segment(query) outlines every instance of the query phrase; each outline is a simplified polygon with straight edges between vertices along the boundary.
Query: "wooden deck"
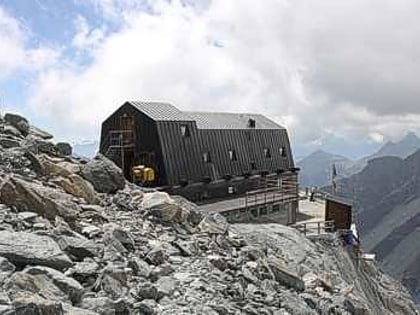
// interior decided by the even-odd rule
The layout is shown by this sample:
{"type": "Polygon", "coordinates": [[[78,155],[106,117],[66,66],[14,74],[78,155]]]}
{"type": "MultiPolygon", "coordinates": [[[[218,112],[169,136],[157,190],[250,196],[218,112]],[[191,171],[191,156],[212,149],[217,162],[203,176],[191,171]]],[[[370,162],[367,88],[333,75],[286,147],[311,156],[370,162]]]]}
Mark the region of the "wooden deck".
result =
{"type": "Polygon", "coordinates": [[[262,195],[256,198],[252,205],[248,204],[247,206],[247,200],[246,196],[239,197],[237,198],[224,200],[213,203],[204,204],[200,206],[201,210],[208,213],[216,212],[220,213],[223,212],[227,212],[236,210],[245,209],[249,206],[253,207],[258,206],[269,204],[280,203],[289,201],[297,199],[296,194],[283,194],[282,196],[278,196],[274,198],[266,198],[262,195]]]}

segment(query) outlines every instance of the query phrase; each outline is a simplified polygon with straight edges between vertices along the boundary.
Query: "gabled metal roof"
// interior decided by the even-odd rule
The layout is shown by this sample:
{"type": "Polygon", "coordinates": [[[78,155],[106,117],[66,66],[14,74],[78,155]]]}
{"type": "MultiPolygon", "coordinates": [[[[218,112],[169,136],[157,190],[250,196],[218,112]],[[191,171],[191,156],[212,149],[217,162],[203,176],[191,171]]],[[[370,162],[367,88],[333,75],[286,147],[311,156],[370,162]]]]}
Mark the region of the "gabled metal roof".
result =
{"type": "Polygon", "coordinates": [[[156,121],[189,121],[193,120],[187,115],[183,112],[178,109],[174,106],[168,103],[158,102],[145,102],[131,101],[127,102],[143,113],[148,116],[152,119],[156,121]]]}
{"type": "Polygon", "coordinates": [[[249,119],[255,120],[255,129],[284,129],[284,128],[261,114],[239,113],[209,112],[185,112],[181,111],[174,106],[168,103],[158,102],[143,102],[131,101],[130,104],[151,118],[156,121],[196,121],[197,127],[199,129],[249,129],[248,125],[249,119]]]}
{"type": "Polygon", "coordinates": [[[243,113],[203,112],[184,112],[195,120],[199,129],[249,129],[248,125],[249,119],[255,120],[255,129],[285,129],[279,125],[266,117],[262,115],[258,114],[243,113]]]}

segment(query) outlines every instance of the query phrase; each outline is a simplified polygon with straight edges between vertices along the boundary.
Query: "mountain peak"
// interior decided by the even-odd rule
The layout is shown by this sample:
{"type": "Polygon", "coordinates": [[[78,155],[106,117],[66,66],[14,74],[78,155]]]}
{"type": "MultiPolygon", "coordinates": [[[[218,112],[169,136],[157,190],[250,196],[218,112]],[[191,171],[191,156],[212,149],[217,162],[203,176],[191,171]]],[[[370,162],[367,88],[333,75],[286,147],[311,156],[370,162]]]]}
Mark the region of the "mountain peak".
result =
{"type": "Polygon", "coordinates": [[[413,132],[411,131],[406,134],[406,136],[399,142],[406,142],[419,144],[420,142],[420,138],[413,132]]]}

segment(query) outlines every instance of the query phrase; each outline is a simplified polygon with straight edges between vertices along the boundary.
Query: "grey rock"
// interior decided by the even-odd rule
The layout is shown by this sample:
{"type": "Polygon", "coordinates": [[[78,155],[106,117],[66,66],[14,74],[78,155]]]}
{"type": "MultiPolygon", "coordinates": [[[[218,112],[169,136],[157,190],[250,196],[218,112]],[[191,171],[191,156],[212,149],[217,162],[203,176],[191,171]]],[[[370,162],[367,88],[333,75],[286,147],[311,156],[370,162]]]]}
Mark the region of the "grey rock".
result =
{"type": "Polygon", "coordinates": [[[24,232],[20,232],[0,231],[0,256],[5,257],[16,266],[37,265],[47,266],[59,270],[65,269],[71,266],[72,262],[67,255],[63,253],[57,243],[51,238],[47,236],[43,236],[24,232]]]}
{"type": "Polygon", "coordinates": [[[153,300],[149,299],[145,299],[147,300],[144,300],[135,304],[134,307],[134,314],[137,315],[153,315],[157,314],[157,303],[153,300]]]}
{"type": "Polygon", "coordinates": [[[148,299],[152,299],[154,300],[158,299],[158,290],[155,285],[150,282],[146,281],[147,282],[142,282],[137,285],[136,292],[136,296],[141,300],[148,299]]]}
{"type": "Polygon", "coordinates": [[[18,178],[10,178],[5,182],[3,183],[0,189],[0,201],[5,204],[11,206],[15,206],[20,211],[33,211],[50,219],[55,219],[56,216],[61,216],[70,222],[76,219],[77,214],[80,210],[73,200],[71,196],[60,192],[50,187],[43,186],[39,183],[26,181],[18,178]]]}
{"type": "Polygon", "coordinates": [[[23,136],[21,132],[18,129],[11,125],[5,125],[1,131],[1,133],[6,134],[4,135],[9,135],[18,138],[22,138],[23,136]]]}
{"type": "Polygon", "coordinates": [[[81,173],[82,177],[89,181],[94,187],[97,192],[104,193],[114,193],[121,189],[125,188],[125,179],[120,168],[119,168],[111,161],[99,153],[94,159],[90,161],[82,167],[81,173]]]}
{"type": "Polygon", "coordinates": [[[23,315],[64,315],[63,305],[64,304],[58,301],[50,300],[44,298],[37,294],[33,294],[28,292],[20,292],[15,298],[13,303],[13,307],[16,312],[10,314],[23,315]]]}
{"type": "Polygon", "coordinates": [[[115,311],[114,302],[110,299],[106,297],[87,297],[89,298],[84,298],[78,306],[78,307],[92,311],[94,311],[102,315],[115,315],[115,311]]]}
{"type": "Polygon", "coordinates": [[[177,286],[177,282],[174,278],[165,276],[167,277],[162,277],[158,279],[157,283],[158,297],[161,298],[164,296],[171,296],[177,286]]]}
{"type": "Polygon", "coordinates": [[[226,259],[225,258],[218,255],[211,255],[207,257],[208,261],[217,268],[222,271],[224,271],[228,268],[228,264],[226,259]]]}
{"type": "Polygon", "coordinates": [[[84,290],[82,285],[75,280],[54,269],[46,267],[38,266],[33,267],[29,267],[24,270],[25,273],[36,276],[37,275],[44,275],[51,279],[52,283],[56,286],[63,292],[68,295],[69,300],[73,303],[78,303],[82,295],[84,290]]]}
{"type": "Polygon", "coordinates": [[[68,304],[64,304],[62,305],[63,307],[64,315],[98,315],[100,314],[94,311],[75,307],[74,307],[68,304]]]}
{"type": "Polygon", "coordinates": [[[129,251],[133,251],[134,249],[134,243],[133,238],[128,231],[126,231],[117,225],[112,223],[104,224],[103,228],[106,232],[112,234],[109,236],[115,239],[119,242],[129,251]]]}
{"type": "Polygon", "coordinates": [[[229,225],[226,220],[223,216],[217,213],[213,213],[205,216],[198,226],[201,232],[212,234],[224,234],[227,232],[229,225]]]}
{"type": "Polygon", "coordinates": [[[30,129],[30,127],[29,123],[27,119],[19,115],[10,113],[6,113],[4,117],[4,120],[13,126],[20,131],[23,135],[27,135],[30,129]]]}
{"type": "Polygon", "coordinates": [[[29,135],[21,142],[21,146],[27,149],[33,153],[35,154],[39,154],[44,153],[48,155],[55,156],[57,155],[57,149],[54,143],[48,140],[45,140],[39,137],[33,135],[29,135]]]}
{"type": "Polygon", "coordinates": [[[39,295],[48,300],[60,302],[71,303],[68,295],[62,291],[45,275],[32,275],[22,272],[16,272],[5,282],[4,287],[7,291],[9,296],[14,304],[23,292],[30,293],[32,295],[39,295]]]}
{"type": "Polygon", "coordinates": [[[19,147],[20,145],[20,141],[12,138],[1,136],[0,137],[0,145],[4,148],[12,148],[19,147]]]}
{"type": "Polygon", "coordinates": [[[18,218],[24,221],[28,221],[31,222],[35,220],[38,216],[38,214],[34,212],[30,212],[29,211],[25,212],[22,212],[18,213],[18,218]]]}
{"type": "Polygon", "coordinates": [[[179,223],[187,221],[190,213],[187,209],[182,207],[173,199],[166,193],[162,192],[152,192],[144,194],[143,199],[141,205],[142,208],[148,210],[151,215],[155,217],[164,222],[174,222],[179,223]]]}
{"type": "Polygon", "coordinates": [[[284,267],[279,260],[273,258],[269,258],[268,260],[268,264],[272,271],[274,275],[276,280],[282,284],[300,291],[303,291],[305,288],[304,282],[302,280],[298,275],[284,267]]]}
{"type": "Polygon", "coordinates": [[[101,282],[101,288],[107,295],[109,297],[113,299],[117,299],[126,296],[128,292],[128,288],[118,279],[108,274],[106,274],[102,277],[101,282]]]}
{"type": "Polygon", "coordinates": [[[167,260],[167,256],[165,251],[162,246],[157,246],[148,252],[148,253],[145,259],[147,262],[153,265],[159,265],[163,263],[167,260]]]}
{"type": "Polygon", "coordinates": [[[0,257],[0,273],[6,273],[10,274],[14,272],[16,268],[15,267],[12,263],[9,262],[9,260],[3,257],[0,257]]]}
{"type": "Polygon", "coordinates": [[[59,155],[64,156],[68,156],[72,155],[72,146],[68,143],[64,142],[60,142],[56,144],[56,147],[59,155]]]}
{"type": "Polygon", "coordinates": [[[38,128],[35,126],[31,125],[29,129],[29,134],[40,138],[46,140],[50,140],[54,137],[51,134],[43,130],[38,128]]]}
{"type": "Polygon", "coordinates": [[[137,257],[133,257],[129,260],[128,265],[128,267],[132,269],[134,274],[135,275],[141,277],[147,278],[150,276],[151,272],[151,268],[148,263],[141,259],[137,257]]]}
{"type": "Polygon", "coordinates": [[[58,245],[59,243],[60,248],[68,254],[75,258],[75,260],[80,261],[87,257],[92,257],[99,256],[99,252],[98,248],[94,242],[82,237],[61,236],[57,240],[58,245]]]}
{"type": "Polygon", "coordinates": [[[88,259],[84,260],[86,261],[76,263],[76,264],[65,272],[65,275],[73,278],[77,280],[77,281],[85,286],[89,286],[93,285],[96,281],[98,277],[100,270],[100,266],[95,261],[88,259]]]}

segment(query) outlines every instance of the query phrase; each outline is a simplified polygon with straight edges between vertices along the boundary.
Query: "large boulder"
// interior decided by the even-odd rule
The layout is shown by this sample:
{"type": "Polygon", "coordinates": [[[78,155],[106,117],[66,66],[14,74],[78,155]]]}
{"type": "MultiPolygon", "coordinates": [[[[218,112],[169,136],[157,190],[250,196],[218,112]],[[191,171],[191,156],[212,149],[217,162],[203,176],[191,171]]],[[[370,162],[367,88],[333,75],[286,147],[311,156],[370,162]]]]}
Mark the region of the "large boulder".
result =
{"type": "Polygon", "coordinates": [[[64,156],[71,156],[72,154],[72,146],[68,143],[64,142],[60,142],[56,144],[56,147],[58,151],[59,155],[64,156]]]}
{"type": "Polygon", "coordinates": [[[24,136],[28,134],[30,129],[30,125],[27,119],[19,115],[10,113],[6,113],[4,117],[4,120],[21,132],[24,136]]]}
{"type": "Polygon", "coordinates": [[[69,299],[67,294],[60,290],[51,280],[48,276],[41,274],[37,275],[33,275],[22,272],[16,272],[8,279],[4,285],[4,287],[12,301],[16,301],[20,297],[22,293],[26,292],[34,295],[38,294],[48,300],[53,301],[71,303],[69,299]]]}
{"type": "Polygon", "coordinates": [[[95,191],[91,183],[90,183],[77,174],[71,174],[65,178],[61,177],[54,180],[54,182],[64,189],[64,191],[76,197],[85,199],[88,203],[93,204],[96,200],[96,196],[95,191]]]}
{"type": "Polygon", "coordinates": [[[31,135],[29,135],[21,142],[21,146],[24,147],[29,150],[35,154],[39,154],[43,153],[54,156],[57,155],[57,149],[54,143],[48,140],[45,140],[39,137],[31,135]]]}
{"type": "Polygon", "coordinates": [[[49,133],[36,127],[31,125],[29,130],[29,134],[33,135],[34,136],[38,137],[45,140],[49,140],[53,139],[53,135],[52,135],[49,133]]]}
{"type": "Polygon", "coordinates": [[[63,270],[69,268],[72,264],[72,262],[68,256],[62,251],[57,243],[50,237],[42,235],[37,235],[32,233],[20,232],[0,231],[0,256],[7,258],[13,264],[20,267],[28,265],[38,265],[50,267],[59,270],[63,270]]]}
{"type": "Polygon", "coordinates": [[[187,221],[189,217],[190,211],[179,204],[166,193],[162,192],[152,192],[144,194],[143,199],[141,203],[141,207],[149,212],[153,216],[164,222],[170,222],[179,223],[187,221]]]}
{"type": "Polygon", "coordinates": [[[71,278],[56,270],[48,267],[38,266],[33,267],[29,267],[24,270],[24,272],[33,276],[45,276],[51,280],[53,284],[57,287],[64,293],[67,295],[69,300],[73,303],[77,303],[79,302],[84,290],[83,286],[78,282],[72,278],[71,278]]]}
{"type": "Polygon", "coordinates": [[[5,314],[11,314],[46,315],[63,315],[63,304],[59,301],[49,300],[37,294],[25,291],[21,291],[16,293],[13,299],[13,306],[15,311],[9,313],[6,312],[5,314]]]}
{"type": "Polygon", "coordinates": [[[299,291],[303,291],[305,288],[305,284],[303,280],[294,272],[288,269],[283,265],[279,259],[273,257],[269,257],[268,262],[267,262],[276,280],[283,285],[289,288],[292,288],[299,291]]]}
{"type": "Polygon", "coordinates": [[[94,257],[99,256],[99,250],[95,243],[92,241],[80,236],[81,237],[64,236],[60,236],[57,241],[61,249],[68,253],[73,258],[78,261],[82,261],[85,257],[94,257]]]}
{"type": "Polygon", "coordinates": [[[56,216],[60,216],[69,222],[73,222],[80,210],[74,203],[71,196],[50,187],[46,187],[38,183],[25,181],[21,179],[11,177],[5,182],[3,184],[0,189],[0,201],[7,205],[16,207],[18,211],[30,211],[35,212],[51,220],[55,219],[56,216]]]}
{"type": "Polygon", "coordinates": [[[125,186],[125,179],[121,169],[117,167],[114,163],[99,153],[97,156],[86,164],[84,166],[81,171],[81,176],[90,182],[94,187],[97,192],[104,193],[114,193],[124,188],[125,186]]]}
{"type": "Polygon", "coordinates": [[[200,223],[198,227],[199,228],[201,232],[212,234],[224,234],[228,231],[229,225],[229,224],[223,216],[218,213],[212,213],[207,215],[206,215],[200,223]]]}

